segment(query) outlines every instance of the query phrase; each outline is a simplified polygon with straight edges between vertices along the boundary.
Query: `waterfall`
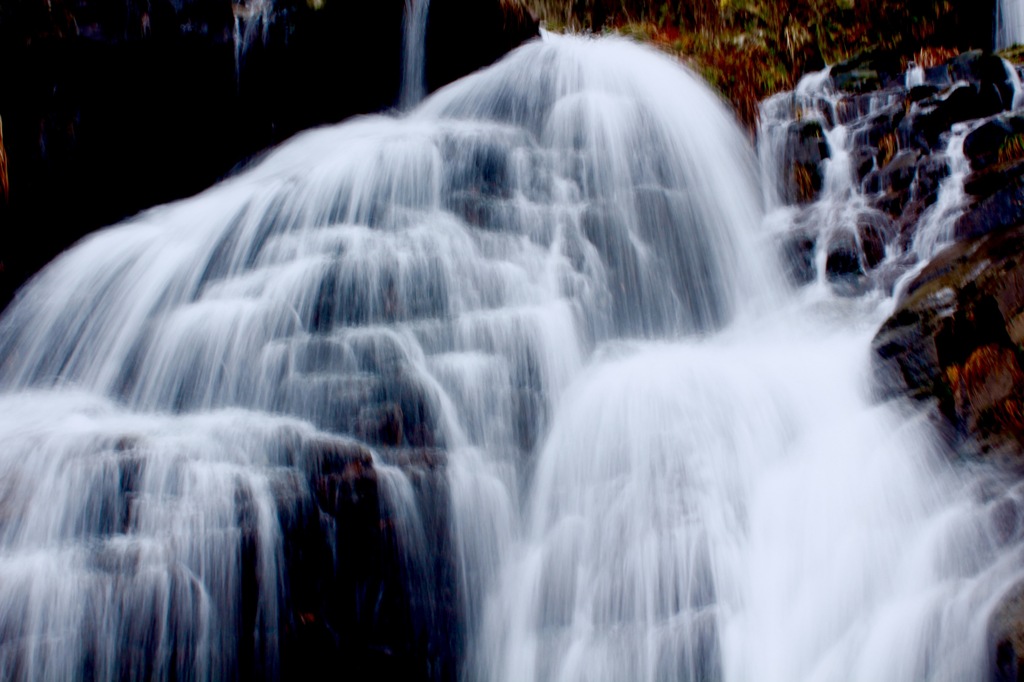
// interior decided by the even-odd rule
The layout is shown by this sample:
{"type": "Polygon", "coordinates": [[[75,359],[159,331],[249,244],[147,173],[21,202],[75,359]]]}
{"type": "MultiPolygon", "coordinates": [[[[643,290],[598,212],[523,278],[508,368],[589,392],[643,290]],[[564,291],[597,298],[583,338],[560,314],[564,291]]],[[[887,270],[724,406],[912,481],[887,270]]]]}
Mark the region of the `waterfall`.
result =
{"type": "MultiPolygon", "coordinates": [[[[837,297],[824,288],[791,292],[775,256],[778,230],[793,229],[791,211],[758,184],[757,160],[730,113],[704,84],[669,58],[627,40],[549,36],[442,90],[400,117],[366,117],[299,135],[247,171],[195,197],[150,211],[85,239],[35,276],[0,321],[0,676],[6,679],[297,679],[315,672],[318,655],[357,679],[502,680],[981,680],[987,669],[987,619],[997,599],[1019,579],[1020,541],[998,525],[1024,496],[988,470],[953,465],[924,417],[902,404],[871,401],[868,340],[893,303],[883,296],[837,297]]],[[[837,203],[844,195],[840,155],[825,189],[837,203]]]]}
{"type": "Polygon", "coordinates": [[[407,109],[413,107],[423,99],[426,93],[425,69],[426,63],[426,34],[430,0],[405,0],[405,9],[403,23],[403,61],[402,80],[399,98],[400,108],[407,109]]]}
{"type": "Polygon", "coordinates": [[[998,0],[996,7],[995,36],[995,50],[1001,50],[1006,49],[1024,42],[1024,4],[1018,0],[998,0]]]}

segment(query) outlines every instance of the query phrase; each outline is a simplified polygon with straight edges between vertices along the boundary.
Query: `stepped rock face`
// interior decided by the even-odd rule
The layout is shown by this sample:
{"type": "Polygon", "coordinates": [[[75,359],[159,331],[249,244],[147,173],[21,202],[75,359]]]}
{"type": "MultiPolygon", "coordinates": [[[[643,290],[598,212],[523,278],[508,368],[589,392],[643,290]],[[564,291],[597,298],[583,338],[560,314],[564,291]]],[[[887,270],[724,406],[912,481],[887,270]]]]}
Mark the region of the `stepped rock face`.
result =
{"type": "MultiPolygon", "coordinates": [[[[395,105],[401,78],[404,0],[361,2],[286,0],[276,3],[233,3],[229,0],[118,0],[114,2],[21,0],[0,5],[0,61],[19,66],[8,70],[0,86],[0,113],[9,165],[0,176],[9,179],[9,201],[0,201],[3,238],[0,244],[0,305],[5,305],[19,285],[59,252],[92,230],[117,221],[146,207],[194,194],[225,175],[246,158],[302,129],[395,105]]],[[[491,62],[537,33],[537,22],[515,2],[435,0],[437,16],[428,27],[428,85],[433,89],[491,62]],[[459,50],[465,25],[475,26],[470,42],[459,50]]]]}

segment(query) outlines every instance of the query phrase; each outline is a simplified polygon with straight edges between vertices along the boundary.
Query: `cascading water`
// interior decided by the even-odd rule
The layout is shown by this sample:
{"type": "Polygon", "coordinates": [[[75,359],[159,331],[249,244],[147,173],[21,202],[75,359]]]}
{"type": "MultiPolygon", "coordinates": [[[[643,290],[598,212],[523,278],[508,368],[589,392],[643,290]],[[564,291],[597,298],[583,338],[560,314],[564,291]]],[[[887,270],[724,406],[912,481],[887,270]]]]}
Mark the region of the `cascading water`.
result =
{"type": "Polygon", "coordinates": [[[232,3],[232,8],[234,21],[233,28],[233,36],[235,59],[236,78],[240,78],[241,71],[246,55],[258,39],[266,44],[274,9],[273,0],[241,0],[232,3]]]}
{"type": "Polygon", "coordinates": [[[987,616],[995,600],[1019,578],[1020,541],[999,534],[994,509],[1018,503],[992,474],[949,466],[921,417],[869,401],[867,346],[888,302],[790,293],[775,270],[773,233],[764,229],[753,155],[726,110],[704,86],[666,57],[622,40],[547,37],[431,97],[404,118],[367,118],[301,135],[249,171],[193,199],[156,209],[84,241],[37,276],[0,322],[0,676],[10,680],[293,678],[302,658],[327,648],[356,679],[398,669],[404,679],[525,680],[970,680],[985,676],[987,616]]]}
{"type": "Polygon", "coordinates": [[[399,101],[401,109],[408,109],[421,102],[426,93],[425,71],[426,61],[426,34],[430,0],[406,0],[403,24],[403,69],[399,101]]]}
{"type": "Polygon", "coordinates": [[[997,0],[996,9],[995,50],[1002,50],[1024,43],[1024,3],[1019,0],[997,0]]]}

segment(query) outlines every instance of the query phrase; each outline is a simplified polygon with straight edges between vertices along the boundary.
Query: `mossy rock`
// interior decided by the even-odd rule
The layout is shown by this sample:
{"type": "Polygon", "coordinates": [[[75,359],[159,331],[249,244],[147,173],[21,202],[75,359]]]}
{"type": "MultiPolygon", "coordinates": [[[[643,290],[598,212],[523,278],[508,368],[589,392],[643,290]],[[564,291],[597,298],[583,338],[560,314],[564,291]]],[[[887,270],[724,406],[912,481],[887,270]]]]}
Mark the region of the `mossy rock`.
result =
{"type": "Polygon", "coordinates": [[[901,58],[893,52],[882,50],[864,52],[833,66],[830,72],[832,83],[837,90],[853,93],[864,93],[882,89],[903,72],[901,58]]]}

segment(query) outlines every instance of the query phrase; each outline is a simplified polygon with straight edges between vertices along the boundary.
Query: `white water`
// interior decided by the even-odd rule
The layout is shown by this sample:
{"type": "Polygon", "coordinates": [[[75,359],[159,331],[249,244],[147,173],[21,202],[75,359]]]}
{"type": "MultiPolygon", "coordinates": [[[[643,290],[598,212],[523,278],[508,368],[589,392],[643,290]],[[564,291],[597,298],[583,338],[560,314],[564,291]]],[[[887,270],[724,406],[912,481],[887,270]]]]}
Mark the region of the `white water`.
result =
{"type": "Polygon", "coordinates": [[[404,111],[421,102],[426,93],[425,69],[426,65],[426,34],[430,0],[405,0],[405,8],[403,24],[403,63],[402,80],[399,98],[400,106],[404,111]]]}
{"type": "Polygon", "coordinates": [[[920,219],[918,228],[914,236],[912,248],[922,259],[927,259],[937,254],[940,249],[953,241],[955,221],[962,213],[967,203],[968,198],[964,189],[964,182],[971,171],[970,163],[963,151],[964,140],[972,128],[963,124],[954,125],[947,144],[946,154],[951,176],[940,186],[937,200],[920,219]]]}
{"type": "Polygon", "coordinates": [[[257,608],[249,623],[259,670],[274,678],[290,606],[281,509],[315,498],[306,481],[316,451],[368,447],[382,481],[381,513],[394,519],[407,583],[425,607],[415,613],[428,633],[437,622],[428,565],[431,510],[400,452],[445,448],[464,646],[461,677],[468,680],[981,680],[987,675],[987,612],[1018,576],[1018,534],[999,538],[994,509],[1018,503],[991,474],[952,465],[921,419],[901,404],[876,404],[870,399],[868,341],[892,302],[786,291],[776,272],[772,235],[764,226],[754,156],[718,98],[668,58],[625,41],[549,37],[438,93],[404,118],[368,118],[303,134],[242,177],[87,239],[37,276],[0,323],[0,482],[0,677],[39,680],[135,678],[223,679],[239,673],[241,554],[254,546],[257,608]],[[376,432],[376,414],[399,406],[397,443],[376,432]]]}
{"type": "Polygon", "coordinates": [[[1019,0],[998,0],[996,8],[995,49],[1001,50],[1024,43],[1024,3],[1019,0]]]}

